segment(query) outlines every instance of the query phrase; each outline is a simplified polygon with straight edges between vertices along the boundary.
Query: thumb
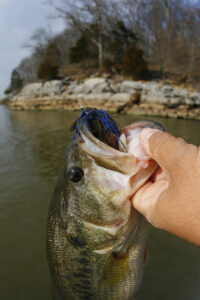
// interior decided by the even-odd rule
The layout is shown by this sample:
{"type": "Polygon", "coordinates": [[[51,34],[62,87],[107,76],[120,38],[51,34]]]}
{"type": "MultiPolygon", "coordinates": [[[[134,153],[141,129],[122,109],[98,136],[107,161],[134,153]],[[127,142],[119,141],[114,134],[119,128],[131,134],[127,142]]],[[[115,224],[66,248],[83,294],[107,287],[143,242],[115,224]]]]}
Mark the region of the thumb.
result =
{"type": "Polygon", "coordinates": [[[175,162],[177,163],[181,158],[181,152],[184,150],[185,142],[173,136],[166,132],[163,132],[159,130],[150,128],[146,128],[141,131],[140,136],[140,142],[144,149],[147,154],[159,164],[162,168],[166,169],[170,169],[171,165],[173,167],[175,162]]]}

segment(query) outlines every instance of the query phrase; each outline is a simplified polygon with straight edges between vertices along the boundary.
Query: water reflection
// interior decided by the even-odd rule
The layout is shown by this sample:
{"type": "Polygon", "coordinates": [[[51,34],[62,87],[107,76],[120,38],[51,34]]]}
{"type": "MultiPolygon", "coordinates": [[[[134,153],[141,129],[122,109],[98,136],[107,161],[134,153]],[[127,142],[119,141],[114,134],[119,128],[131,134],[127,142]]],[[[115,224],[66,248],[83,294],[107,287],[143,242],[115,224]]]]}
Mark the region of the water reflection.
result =
{"type": "Polygon", "coordinates": [[[55,112],[39,112],[36,114],[33,112],[15,112],[11,114],[11,118],[13,127],[13,131],[17,134],[21,133],[25,138],[27,144],[31,147],[32,157],[34,163],[35,171],[40,173],[39,174],[47,177],[52,176],[57,176],[62,158],[64,149],[70,140],[72,136],[68,129],[74,120],[78,115],[77,113],[72,113],[67,117],[65,113],[59,112],[55,116],[55,112]]]}
{"type": "MultiPolygon", "coordinates": [[[[0,251],[1,264],[0,273],[1,280],[0,299],[31,300],[40,299],[47,300],[51,299],[50,281],[45,253],[45,241],[46,221],[49,203],[63,157],[64,148],[71,139],[72,134],[67,131],[73,121],[77,118],[78,113],[68,112],[41,112],[9,111],[4,106],[0,106],[0,202],[0,217],[1,221],[0,234],[1,238],[0,251]]],[[[137,300],[178,299],[186,300],[191,299],[195,300],[200,299],[200,249],[162,231],[153,229],[149,241],[149,257],[142,287],[137,296],[137,300]]],[[[160,122],[173,134],[184,138],[189,142],[200,145],[199,129],[200,121],[193,121],[153,118],[147,118],[160,122]]],[[[129,115],[121,115],[118,119],[118,123],[122,126],[132,122],[137,117],[129,115]]]]}

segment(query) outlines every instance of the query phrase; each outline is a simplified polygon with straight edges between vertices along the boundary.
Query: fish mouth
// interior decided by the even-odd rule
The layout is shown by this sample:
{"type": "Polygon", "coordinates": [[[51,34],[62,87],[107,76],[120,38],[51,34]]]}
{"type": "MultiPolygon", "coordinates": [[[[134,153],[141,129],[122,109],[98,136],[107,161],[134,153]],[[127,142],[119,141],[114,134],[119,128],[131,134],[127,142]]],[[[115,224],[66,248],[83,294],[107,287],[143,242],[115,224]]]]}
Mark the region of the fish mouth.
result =
{"type": "Polygon", "coordinates": [[[89,131],[87,127],[86,127],[84,123],[80,131],[80,137],[78,142],[81,149],[94,159],[97,164],[107,169],[113,170],[125,174],[129,174],[132,172],[132,168],[136,165],[136,161],[135,157],[128,152],[123,142],[119,138],[119,150],[105,143],[98,139],[89,131]]]}
{"type": "Polygon", "coordinates": [[[148,180],[158,167],[157,163],[148,156],[144,151],[139,141],[139,135],[142,129],[148,127],[158,129],[163,131],[165,130],[160,124],[150,121],[140,121],[131,124],[120,131],[120,136],[119,138],[111,136],[112,143],[109,145],[93,135],[91,130],[83,123],[79,129],[80,135],[78,142],[80,147],[87,155],[93,159],[96,172],[93,180],[98,187],[104,190],[105,193],[112,193],[117,191],[123,195],[123,200],[118,201],[118,205],[122,205],[126,200],[131,198],[138,189],[148,180]]]}
{"type": "Polygon", "coordinates": [[[97,138],[95,134],[83,123],[79,129],[80,137],[78,141],[80,148],[86,152],[89,156],[93,158],[97,164],[107,169],[119,172],[120,173],[129,175],[133,173],[133,169],[137,169],[137,166],[140,161],[140,167],[142,164],[144,168],[147,168],[148,166],[147,162],[151,161],[151,159],[144,151],[141,146],[139,142],[139,135],[143,128],[153,128],[158,130],[165,131],[161,124],[155,122],[149,121],[139,121],[127,126],[120,130],[120,135],[118,138],[111,133],[109,137],[105,143],[105,138],[97,138]]]}
{"type": "Polygon", "coordinates": [[[166,129],[159,123],[154,121],[146,120],[143,120],[135,122],[130,125],[127,126],[123,128],[120,132],[126,132],[131,129],[141,129],[141,130],[145,128],[150,128],[157,129],[162,131],[166,131],[166,129]]]}

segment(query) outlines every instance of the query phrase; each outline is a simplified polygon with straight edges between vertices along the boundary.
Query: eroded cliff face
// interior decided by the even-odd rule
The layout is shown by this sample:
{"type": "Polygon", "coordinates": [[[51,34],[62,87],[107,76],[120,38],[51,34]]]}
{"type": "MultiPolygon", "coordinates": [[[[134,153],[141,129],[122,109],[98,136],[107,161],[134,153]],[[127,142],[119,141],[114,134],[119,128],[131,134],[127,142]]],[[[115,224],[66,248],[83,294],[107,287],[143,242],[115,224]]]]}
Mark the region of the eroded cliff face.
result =
{"type": "Polygon", "coordinates": [[[196,119],[200,119],[200,93],[194,92],[176,87],[155,82],[138,82],[130,80],[123,81],[119,81],[101,78],[92,78],[81,81],[77,80],[73,80],[67,78],[63,80],[55,80],[42,83],[35,83],[29,84],[22,89],[18,94],[7,96],[6,103],[13,109],[36,110],[71,110],[80,109],[80,106],[89,107],[103,108],[109,111],[132,113],[143,115],[155,116],[156,115],[170,117],[196,119]]]}

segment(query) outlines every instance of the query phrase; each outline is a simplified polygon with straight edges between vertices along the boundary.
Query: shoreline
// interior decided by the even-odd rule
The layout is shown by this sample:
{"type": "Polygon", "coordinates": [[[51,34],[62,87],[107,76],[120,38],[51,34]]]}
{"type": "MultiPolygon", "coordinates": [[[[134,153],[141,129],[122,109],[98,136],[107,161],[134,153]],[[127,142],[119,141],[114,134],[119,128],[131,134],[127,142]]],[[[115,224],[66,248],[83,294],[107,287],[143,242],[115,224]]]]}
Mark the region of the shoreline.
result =
{"type": "Polygon", "coordinates": [[[192,109],[188,111],[187,107],[183,107],[181,110],[173,109],[167,109],[163,106],[158,106],[153,104],[149,106],[145,106],[135,105],[130,108],[132,109],[124,110],[120,111],[116,110],[109,106],[108,108],[104,106],[95,104],[94,106],[90,105],[83,105],[82,101],[78,102],[75,107],[70,104],[69,106],[65,103],[56,101],[56,109],[53,104],[49,106],[49,102],[45,103],[43,99],[42,102],[36,103],[36,101],[31,102],[27,105],[19,103],[15,103],[9,104],[1,103],[7,105],[10,109],[14,110],[39,111],[49,110],[50,111],[79,111],[81,107],[87,107],[100,109],[104,109],[111,112],[122,114],[131,114],[141,116],[150,116],[155,117],[172,118],[181,119],[196,120],[200,120],[200,108],[192,109]]]}
{"type": "Polygon", "coordinates": [[[119,82],[108,79],[100,78],[91,78],[81,81],[77,81],[67,78],[63,80],[58,80],[48,81],[44,83],[34,83],[26,85],[19,93],[7,95],[0,103],[6,104],[10,109],[17,110],[78,110],[82,107],[101,108],[111,112],[150,116],[154,116],[200,120],[200,93],[156,82],[142,82],[130,80],[118,81],[119,82]]]}

